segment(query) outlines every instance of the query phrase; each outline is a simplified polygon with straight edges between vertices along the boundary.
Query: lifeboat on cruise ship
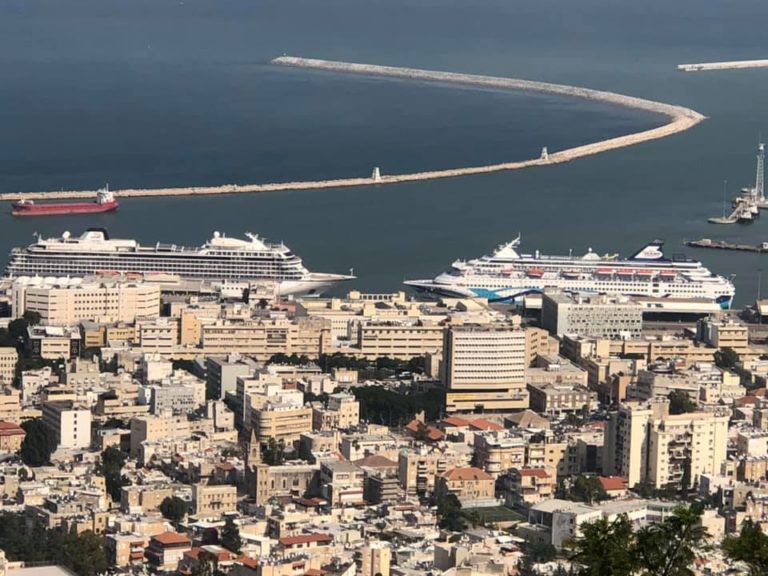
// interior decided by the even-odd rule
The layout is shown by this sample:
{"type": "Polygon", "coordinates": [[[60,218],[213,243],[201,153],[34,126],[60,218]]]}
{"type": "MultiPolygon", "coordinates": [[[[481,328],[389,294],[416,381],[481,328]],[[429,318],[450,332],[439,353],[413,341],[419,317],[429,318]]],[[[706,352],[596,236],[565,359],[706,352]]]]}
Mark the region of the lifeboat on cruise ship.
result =
{"type": "Polygon", "coordinates": [[[576,279],[580,277],[580,271],[576,270],[565,270],[561,273],[564,278],[571,279],[576,279]]]}
{"type": "Polygon", "coordinates": [[[544,270],[540,268],[531,268],[526,271],[527,276],[530,278],[542,278],[544,274],[544,270]]]}
{"type": "Polygon", "coordinates": [[[648,279],[656,275],[656,271],[648,269],[640,269],[642,270],[637,270],[636,273],[639,277],[644,279],[648,279]]]}
{"type": "Polygon", "coordinates": [[[635,274],[635,271],[631,269],[620,269],[618,272],[619,277],[624,278],[634,278],[635,274]]]}
{"type": "Polygon", "coordinates": [[[661,278],[666,281],[669,281],[674,279],[677,275],[678,274],[674,271],[670,270],[665,270],[660,273],[661,278]]]}
{"type": "Polygon", "coordinates": [[[595,273],[599,276],[612,276],[614,272],[614,270],[610,268],[598,268],[595,273]]]}

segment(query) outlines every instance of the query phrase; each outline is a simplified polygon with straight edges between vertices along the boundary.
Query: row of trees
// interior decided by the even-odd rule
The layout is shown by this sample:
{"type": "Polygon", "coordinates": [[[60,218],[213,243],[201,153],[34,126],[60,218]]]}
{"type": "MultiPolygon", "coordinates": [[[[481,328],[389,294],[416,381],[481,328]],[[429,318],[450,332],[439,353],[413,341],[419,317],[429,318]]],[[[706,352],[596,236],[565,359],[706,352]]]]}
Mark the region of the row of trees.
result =
{"type": "Polygon", "coordinates": [[[366,387],[356,387],[351,391],[360,403],[360,413],[361,419],[371,422],[391,426],[403,425],[412,420],[415,414],[424,411],[428,420],[439,420],[444,400],[443,390],[433,389],[423,393],[407,395],[397,393],[380,386],[368,386],[366,387]]]}
{"type": "Polygon", "coordinates": [[[698,557],[709,548],[709,534],[700,521],[700,511],[692,506],[681,506],[661,522],[649,525],[638,530],[633,530],[633,524],[625,514],[612,521],[604,518],[580,526],[581,536],[568,544],[573,554],[572,559],[578,567],[576,574],[580,576],[690,576],[694,574],[691,568],[698,557]]]}
{"type": "Polygon", "coordinates": [[[81,576],[93,576],[107,572],[108,565],[103,538],[89,531],[78,535],[64,532],[59,529],[48,529],[38,522],[29,526],[24,516],[20,514],[5,513],[0,516],[0,549],[4,550],[10,560],[15,561],[51,563],[64,566],[81,576]]]}
{"type": "Polygon", "coordinates": [[[329,372],[333,369],[353,369],[365,372],[369,371],[408,372],[423,373],[425,366],[424,357],[418,357],[408,360],[402,360],[386,357],[380,357],[373,361],[344,354],[338,352],[331,354],[323,354],[314,360],[305,355],[277,353],[270,358],[269,363],[286,365],[303,366],[313,363],[317,364],[325,372],[329,372]]]}

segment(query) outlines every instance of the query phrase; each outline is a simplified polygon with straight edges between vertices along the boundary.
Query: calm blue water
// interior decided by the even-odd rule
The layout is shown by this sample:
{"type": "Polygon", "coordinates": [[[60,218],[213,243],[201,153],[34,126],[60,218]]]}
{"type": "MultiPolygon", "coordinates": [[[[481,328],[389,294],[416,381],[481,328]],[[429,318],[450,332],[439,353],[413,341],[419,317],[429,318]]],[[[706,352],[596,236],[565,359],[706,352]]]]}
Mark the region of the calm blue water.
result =
{"type": "MultiPolygon", "coordinates": [[[[754,0],[736,3],[693,0],[629,3],[493,0],[79,0],[4,0],[0,5],[0,191],[76,188],[195,185],[368,175],[374,164],[391,173],[535,157],[543,144],[555,150],[656,125],[659,119],[632,111],[561,98],[279,69],[266,63],[281,54],[523,77],[613,90],[693,107],[711,118],[688,133],[555,167],[384,187],[205,198],[124,200],[119,214],[16,221],[0,210],[0,252],[29,241],[34,231],[51,234],[105,224],[114,234],[146,241],[203,242],[214,229],[234,234],[249,230],[286,242],[315,270],[344,271],[354,266],[362,290],[395,290],[404,278],[432,276],[457,257],[473,257],[520,232],[529,250],[629,252],[651,238],[664,238],[675,253],[683,240],[705,236],[759,242],[768,237],[768,217],[749,227],[712,227],[705,217],[721,213],[723,179],[729,179],[733,191],[754,179],[754,147],[761,132],[768,133],[768,70],[683,74],[674,69],[681,62],[764,57],[763,24],[768,16],[768,4],[754,0]]],[[[722,274],[736,274],[739,302],[753,299],[763,259],[757,255],[688,251],[722,274]]]]}

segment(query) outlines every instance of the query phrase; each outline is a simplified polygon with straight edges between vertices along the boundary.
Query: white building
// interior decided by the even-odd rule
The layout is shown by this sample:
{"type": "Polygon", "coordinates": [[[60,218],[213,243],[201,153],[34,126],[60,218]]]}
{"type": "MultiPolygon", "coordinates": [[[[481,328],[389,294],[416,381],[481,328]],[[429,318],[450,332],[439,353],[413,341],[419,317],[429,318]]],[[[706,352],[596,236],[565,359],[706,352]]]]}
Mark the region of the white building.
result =
{"type": "Polygon", "coordinates": [[[42,411],[44,424],[55,434],[60,448],[68,448],[73,449],[90,447],[91,441],[91,414],[90,410],[79,408],[69,401],[52,401],[43,403],[42,411]]]}

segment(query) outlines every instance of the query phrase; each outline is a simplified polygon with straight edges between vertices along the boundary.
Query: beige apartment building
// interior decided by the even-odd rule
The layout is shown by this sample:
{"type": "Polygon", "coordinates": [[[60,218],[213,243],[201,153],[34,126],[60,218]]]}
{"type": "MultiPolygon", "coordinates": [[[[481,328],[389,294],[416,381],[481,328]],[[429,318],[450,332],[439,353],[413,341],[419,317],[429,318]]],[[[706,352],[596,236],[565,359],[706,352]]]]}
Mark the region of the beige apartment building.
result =
{"type": "Polygon", "coordinates": [[[192,488],[192,504],[193,514],[198,518],[220,518],[222,514],[236,512],[237,510],[237,490],[236,486],[230,485],[217,485],[195,484],[192,488]]]}
{"type": "Polygon", "coordinates": [[[78,407],[72,401],[49,401],[42,404],[43,422],[54,434],[60,448],[76,449],[89,447],[91,443],[91,414],[90,410],[78,407]]]}
{"type": "Polygon", "coordinates": [[[447,413],[468,412],[509,411],[528,408],[529,399],[525,383],[526,359],[526,334],[522,329],[510,325],[490,324],[467,324],[448,327],[444,335],[442,376],[446,392],[446,409],[447,413]]]}
{"type": "Polygon", "coordinates": [[[408,495],[423,495],[434,491],[436,477],[451,468],[458,466],[467,466],[471,458],[471,455],[450,451],[444,451],[422,447],[411,449],[401,450],[398,456],[398,478],[401,486],[408,495]]]}
{"type": "Polygon", "coordinates": [[[691,487],[695,485],[701,474],[718,474],[722,463],[727,457],[729,411],[698,412],[676,415],[669,415],[669,401],[664,397],[645,403],[626,402],[615,412],[611,413],[604,432],[604,453],[603,462],[604,474],[622,476],[628,480],[628,486],[632,487],[642,482],[647,482],[657,488],[681,487],[686,477],[691,487]]]}
{"type": "Polygon", "coordinates": [[[482,468],[488,473],[495,477],[513,468],[522,468],[526,461],[526,442],[522,437],[512,436],[505,432],[497,431],[475,433],[474,439],[475,455],[478,467],[482,468]]]}
{"type": "Polygon", "coordinates": [[[698,362],[712,362],[715,349],[703,345],[699,346],[689,339],[668,336],[656,338],[652,337],[636,338],[621,340],[611,340],[607,339],[574,337],[564,336],[562,342],[562,348],[564,355],[575,361],[584,358],[600,358],[604,359],[630,356],[643,359],[647,362],[653,362],[661,358],[678,360],[681,366],[690,366],[698,362]]]}
{"type": "Polygon", "coordinates": [[[720,349],[726,348],[730,348],[737,352],[742,359],[753,355],[749,347],[749,332],[746,324],[729,317],[709,317],[699,320],[697,324],[697,339],[712,347],[720,349]]]}
{"type": "Polygon", "coordinates": [[[470,507],[487,503],[495,499],[495,479],[490,475],[476,467],[462,467],[449,470],[437,476],[435,490],[439,497],[451,494],[456,496],[463,506],[470,507]]]}
{"type": "Polygon", "coordinates": [[[135,457],[139,456],[142,442],[185,437],[189,436],[194,432],[200,432],[211,436],[213,432],[213,423],[212,419],[189,420],[185,417],[165,416],[143,416],[133,418],[130,423],[130,454],[135,457]]]}
{"type": "Polygon", "coordinates": [[[80,330],[76,327],[46,326],[38,325],[28,327],[28,343],[31,355],[36,358],[54,360],[74,358],[80,356],[81,342],[80,330]]]}
{"type": "Polygon", "coordinates": [[[12,347],[0,347],[0,384],[12,385],[15,375],[15,371],[18,360],[18,353],[16,349],[12,347]]]}
{"type": "Polygon", "coordinates": [[[133,485],[121,487],[120,510],[127,514],[142,514],[159,510],[159,508],[164,499],[174,495],[174,490],[172,486],[168,485],[133,485]]]}
{"type": "Polygon", "coordinates": [[[359,424],[360,405],[353,395],[345,393],[336,393],[329,395],[326,406],[313,407],[313,430],[317,431],[346,429],[359,424]]]}
{"type": "Polygon", "coordinates": [[[373,360],[380,357],[386,357],[405,360],[428,354],[434,354],[442,350],[444,326],[432,320],[370,320],[360,323],[357,327],[357,337],[358,345],[347,350],[348,354],[373,360]]]}
{"type": "Polygon", "coordinates": [[[139,317],[152,318],[159,316],[160,310],[160,286],[155,284],[117,281],[91,282],[74,284],[69,281],[60,281],[45,285],[20,284],[13,287],[14,305],[14,313],[19,317],[26,311],[39,312],[43,323],[48,325],[67,326],[76,324],[83,320],[92,320],[100,322],[133,322],[139,317]]]}
{"type": "Polygon", "coordinates": [[[259,408],[252,408],[251,414],[252,418],[251,423],[252,429],[260,443],[266,442],[271,438],[284,441],[288,444],[298,442],[302,433],[312,432],[313,426],[313,412],[312,407],[292,404],[278,404],[268,403],[259,408]]]}
{"type": "Polygon", "coordinates": [[[229,354],[235,352],[265,360],[278,353],[305,355],[311,358],[316,358],[325,352],[330,343],[330,323],[322,319],[310,318],[299,318],[294,321],[281,318],[279,319],[257,320],[235,323],[219,322],[202,327],[201,343],[205,354],[229,354]]]}
{"type": "Polygon", "coordinates": [[[21,423],[21,392],[8,386],[0,388],[0,421],[13,423],[17,424],[21,423]]]}

